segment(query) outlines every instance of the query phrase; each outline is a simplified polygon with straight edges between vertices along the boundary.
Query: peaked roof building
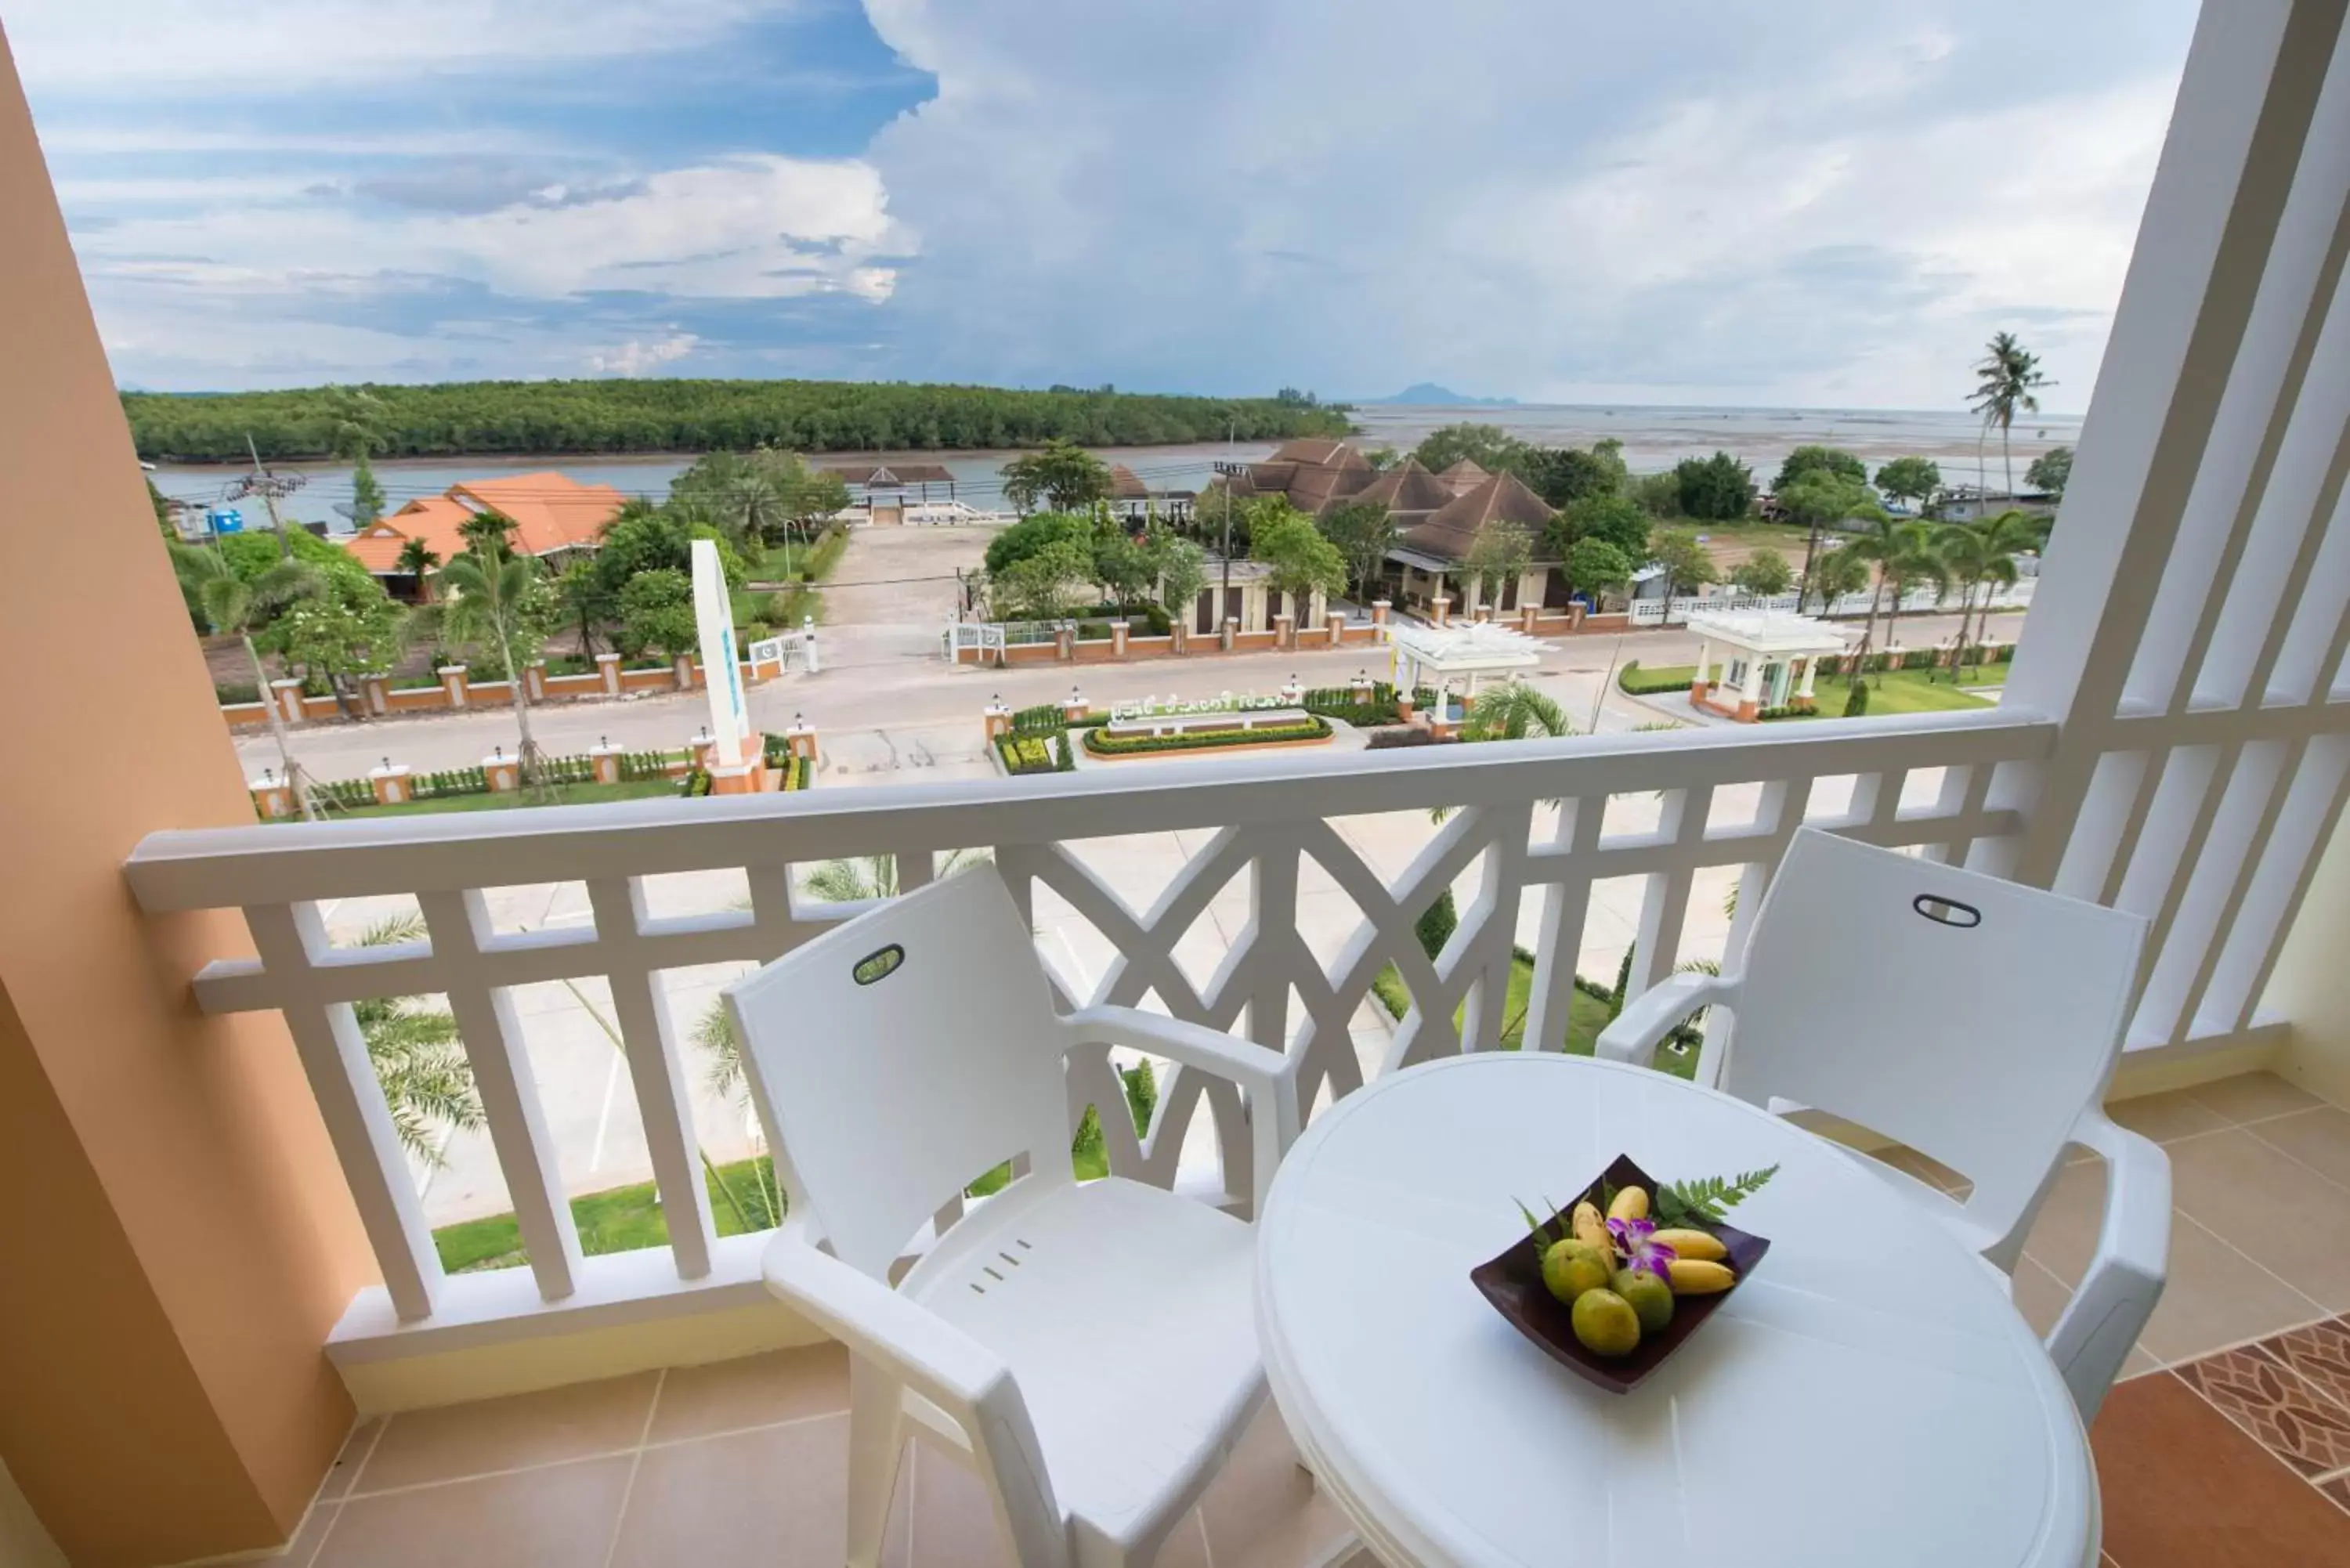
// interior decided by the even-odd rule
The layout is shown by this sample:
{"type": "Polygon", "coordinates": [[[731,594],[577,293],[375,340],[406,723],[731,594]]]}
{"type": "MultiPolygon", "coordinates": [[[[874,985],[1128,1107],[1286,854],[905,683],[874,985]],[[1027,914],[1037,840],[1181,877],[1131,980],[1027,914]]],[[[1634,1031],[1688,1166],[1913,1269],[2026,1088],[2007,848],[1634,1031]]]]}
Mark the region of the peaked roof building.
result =
{"type": "Polygon", "coordinates": [[[467,547],[461,529],[473,515],[494,511],[514,521],[513,547],[521,554],[542,557],[597,547],[604,528],[619,514],[626,497],[609,484],[583,484],[559,472],[547,471],[459,483],[441,495],[419,498],[360,531],[345,547],[372,576],[403,576],[397,560],[409,540],[420,539],[444,563],[467,547]]]}
{"type": "Polygon", "coordinates": [[[1368,502],[1387,507],[1401,533],[1398,558],[1422,569],[1445,571],[1464,558],[1479,529],[1495,520],[1526,526],[1538,548],[1554,510],[1513,473],[1494,474],[1465,458],[1437,474],[1409,457],[1384,472],[1376,470],[1357,448],[1342,441],[1318,438],[1289,441],[1264,459],[1227,476],[1235,500],[1278,493],[1299,510],[1319,517],[1344,503],[1368,502]]]}
{"type": "Polygon", "coordinates": [[[1473,488],[1456,496],[1420,521],[1402,525],[1402,545],[1407,550],[1433,560],[1454,563],[1464,558],[1478,533],[1491,522],[1508,522],[1524,526],[1539,552],[1545,526],[1554,514],[1553,509],[1513,473],[1488,475],[1473,488]]]}

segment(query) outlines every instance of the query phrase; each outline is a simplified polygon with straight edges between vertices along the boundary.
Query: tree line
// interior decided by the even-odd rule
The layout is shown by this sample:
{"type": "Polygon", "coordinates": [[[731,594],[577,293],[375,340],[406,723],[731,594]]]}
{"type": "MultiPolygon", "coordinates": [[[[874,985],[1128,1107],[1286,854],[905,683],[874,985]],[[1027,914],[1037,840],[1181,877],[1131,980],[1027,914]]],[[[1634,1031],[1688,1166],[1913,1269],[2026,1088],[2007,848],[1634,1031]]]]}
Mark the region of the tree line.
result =
{"type": "Polygon", "coordinates": [[[1089,445],[1151,445],[1215,440],[1273,441],[1348,432],[1347,409],[1293,392],[1272,398],[1224,399],[1062,389],[1043,391],[931,384],[678,379],[479,382],[317,388],[202,395],[125,391],[120,398],[140,456],[151,462],[246,460],[248,437],[263,460],[323,459],[353,455],[352,404],[362,397],[372,406],[366,432],[373,455],[390,457],[745,451],[763,446],[809,452],[1027,448],[1057,439],[1089,445]]]}

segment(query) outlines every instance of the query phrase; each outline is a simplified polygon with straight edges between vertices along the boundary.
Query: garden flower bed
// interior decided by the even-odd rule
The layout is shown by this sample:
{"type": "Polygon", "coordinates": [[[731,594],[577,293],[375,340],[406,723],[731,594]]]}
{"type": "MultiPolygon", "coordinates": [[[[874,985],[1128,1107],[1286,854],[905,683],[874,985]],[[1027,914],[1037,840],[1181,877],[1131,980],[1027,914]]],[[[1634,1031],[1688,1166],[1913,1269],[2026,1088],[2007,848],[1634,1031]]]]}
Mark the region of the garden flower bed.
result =
{"type": "Polygon", "coordinates": [[[1324,742],[1333,733],[1329,722],[1317,716],[1301,723],[1245,727],[1236,719],[1228,726],[1191,727],[1180,732],[1149,735],[1116,736],[1100,728],[1087,730],[1084,742],[1089,755],[1107,759],[1183,751],[1195,751],[1242,746],[1324,742]]]}

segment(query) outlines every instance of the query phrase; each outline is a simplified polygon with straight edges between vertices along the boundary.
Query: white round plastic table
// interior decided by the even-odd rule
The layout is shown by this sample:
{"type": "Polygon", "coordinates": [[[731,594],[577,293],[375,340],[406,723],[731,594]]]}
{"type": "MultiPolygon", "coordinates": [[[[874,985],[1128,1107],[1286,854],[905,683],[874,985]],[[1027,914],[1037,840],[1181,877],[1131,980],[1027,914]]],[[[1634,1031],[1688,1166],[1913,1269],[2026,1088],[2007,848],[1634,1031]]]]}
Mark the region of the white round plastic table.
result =
{"type": "Polygon", "coordinates": [[[1284,1159],[1266,1203],[1258,1239],[1257,1321],[1272,1391],[1303,1457],[1375,1554],[1393,1568],[1408,1565],[1605,1564],[1617,1568],[2082,1568],[2097,1561],[2098,1508],[2093,1467],[2074,1406],[2039,1343],[1981,1261],[1850,1154],[1755,1107],[1650,1070],[1544,1052],[1449,1057],[1381,1080],[1326,1109],[1284,1159]],[[1469,1272],[1526,1233],[1514,1206],[1577,1191],[1621,1152],[1662,1182],[1780,1165],[1777,1178],[1733,1212],[1738,1226],[1771,1239],[1770,1253],[1696,1334],[1628,1395],[1602,1391],[1550,1359],[1482,1298],[1469,1272]]]}

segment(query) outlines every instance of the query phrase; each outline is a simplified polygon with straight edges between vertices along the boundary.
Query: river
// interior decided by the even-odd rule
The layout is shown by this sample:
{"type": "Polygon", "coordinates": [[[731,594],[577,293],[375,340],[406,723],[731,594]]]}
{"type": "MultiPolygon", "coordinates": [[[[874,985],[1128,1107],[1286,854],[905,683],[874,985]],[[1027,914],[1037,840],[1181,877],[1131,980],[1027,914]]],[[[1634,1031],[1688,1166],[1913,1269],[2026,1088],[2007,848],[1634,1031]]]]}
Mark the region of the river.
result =
{"type": "MultiPolygon", "coordinates": [[[[1623,442],[1626,461],[1636,472],[1662,470],[1685,458],[1727,450],[1753,466],[1765,484],[1789,449],[1817,441],[1849,448],[1871,462],[1912,454],[1935,458],[1952,481],[1973,476],[1980,427],[1966,412],[1513,405],[1446,408],[1378,404],[1357,409],[1362,444],[1407,450],[1440,426],[1464,421],[1494,425],[1526,441],[1548,445],[1583,445],[1611,437],[1623,442]]],[[[694,460],[691,454],[382,460],[374,465],[390,510],[467,480],[554,469],[579,481],[611,484],[627,494],[663,499],[672,479],[694,460]]],[[[1274,448],[1260,442],[1097,449],[1104,461],[1127,465],[1155,489],[1200,490],[1211,479],[1215,462],[1260,460],[1274,448]]],[[[956,496],[983,509],[1003,505],[1000,470],[1014,452],[825,453],[820,463],[891,461],[943,464],[957,477],[956,496]]],[[[352,494],[348,462],[276,463],[276,472],[303,475],[306,483],[280,504],[296,522],[339,524],[352,494]]],[[[166,495],[199,503],[216,501],[239,471],[218,465],[160,465],[151,476],[166,495]]],[[[2018,478],[2030,459],[2053,446],[2077,442],[2078,417],[2041,416],[2014,431],[2012,444],[2018,478]]],[[[2001,458],[1996,436],[1981,448],[1990,477],[2000,479],[2001,458]]],[[[249,527],[264,524],[259,502],[241,502],[249,527]]]]}

